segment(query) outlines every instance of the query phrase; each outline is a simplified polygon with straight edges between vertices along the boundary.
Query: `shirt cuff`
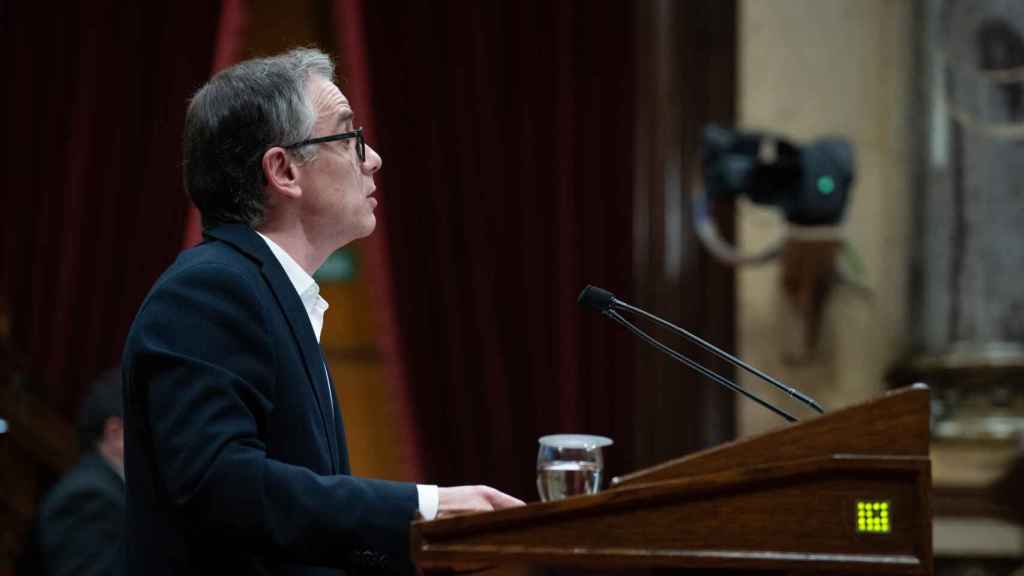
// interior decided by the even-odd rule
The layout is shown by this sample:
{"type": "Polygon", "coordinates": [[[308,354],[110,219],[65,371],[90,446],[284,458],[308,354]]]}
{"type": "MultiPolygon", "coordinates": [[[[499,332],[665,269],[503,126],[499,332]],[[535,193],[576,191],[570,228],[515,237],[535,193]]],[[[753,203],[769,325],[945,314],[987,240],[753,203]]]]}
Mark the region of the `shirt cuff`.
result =
{"type": "Polygon", "coordinates": [[[434,485],[417,485],[418,498],[419,504],[419,514],[426,520],[433,520],[437,515],[439,503],[439,495],[438,486],[434,485]]]}

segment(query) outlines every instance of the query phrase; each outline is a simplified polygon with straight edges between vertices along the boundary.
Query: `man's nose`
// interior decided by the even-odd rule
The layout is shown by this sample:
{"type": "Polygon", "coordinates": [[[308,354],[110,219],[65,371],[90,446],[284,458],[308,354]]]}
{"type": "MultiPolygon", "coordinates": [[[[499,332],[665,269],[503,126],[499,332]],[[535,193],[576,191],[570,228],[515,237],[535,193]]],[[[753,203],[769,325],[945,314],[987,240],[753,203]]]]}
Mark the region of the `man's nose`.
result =
{"type": "Polygon", "coordinates": [[[366,145],[366,159],[362,164],[363,170],[368,174],[372,175],[382,168],[382,158],[370,145],[366,145]]]}

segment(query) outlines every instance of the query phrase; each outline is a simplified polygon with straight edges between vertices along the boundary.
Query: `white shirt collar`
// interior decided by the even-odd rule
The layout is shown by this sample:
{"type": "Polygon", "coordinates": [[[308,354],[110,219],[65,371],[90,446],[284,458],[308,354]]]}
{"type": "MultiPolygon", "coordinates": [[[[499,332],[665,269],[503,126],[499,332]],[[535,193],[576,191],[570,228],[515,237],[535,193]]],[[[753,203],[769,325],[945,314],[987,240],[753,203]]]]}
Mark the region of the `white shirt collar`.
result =
{"type": "Polygon", "coordinates": [[[330,305],[319,295],[319,286],[312,277],[282,248],[267,236],[257,231],[259,235],[266,243],[275,257],[281,265],[300,298],[306,311],[318,342],[319,342],[325,313],[330,305]]]}

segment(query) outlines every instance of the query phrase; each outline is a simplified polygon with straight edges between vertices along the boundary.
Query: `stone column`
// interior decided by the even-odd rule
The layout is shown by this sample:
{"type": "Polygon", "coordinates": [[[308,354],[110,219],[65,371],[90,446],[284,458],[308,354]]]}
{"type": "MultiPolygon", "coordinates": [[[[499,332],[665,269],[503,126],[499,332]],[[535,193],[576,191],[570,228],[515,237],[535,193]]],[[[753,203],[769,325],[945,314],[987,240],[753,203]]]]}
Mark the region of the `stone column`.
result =
{"type": "Polygon", "coordinates": [[[920,91],[924,105],[920,124],[919,177],[916,189],[911,310],[913,357],[894,373],[895,384],[918,378],[930,382],[936,392],[936,437],[1006,439],[1024,430],[1024,289],[1024,28],[1024,2],[929,0],[923,8],[926,31],[921,37],[922,85],[920,91]]]}

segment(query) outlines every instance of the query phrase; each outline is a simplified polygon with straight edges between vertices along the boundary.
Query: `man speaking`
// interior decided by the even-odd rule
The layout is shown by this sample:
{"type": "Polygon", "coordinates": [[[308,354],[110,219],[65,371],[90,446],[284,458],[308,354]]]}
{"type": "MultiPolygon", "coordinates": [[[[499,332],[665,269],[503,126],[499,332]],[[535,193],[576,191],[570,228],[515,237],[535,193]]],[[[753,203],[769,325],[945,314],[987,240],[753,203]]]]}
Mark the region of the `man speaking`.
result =
{"type": "Polygon", "coordinates": [[[184,184],[202,216],[205,242],[183,253],[158,280],[140,308],[127,339],[124,358],[127,574],[335,574],[338,567],[350,573],[401,572],[409,570],[408,525],[413,518],[522,505],[519,500],[483,486],[443,488],[350,477],[343,424],[319,340],[326,305],[311,275],[338,248],[370,234],[375,228],[373,176],[383,161],[365,141],[348,101],[334,83],[332,60],[317,50],[299,49],[277,56],[243,62],[218,74],[194,95],[187,112],[184,135],[184,184]]]}

